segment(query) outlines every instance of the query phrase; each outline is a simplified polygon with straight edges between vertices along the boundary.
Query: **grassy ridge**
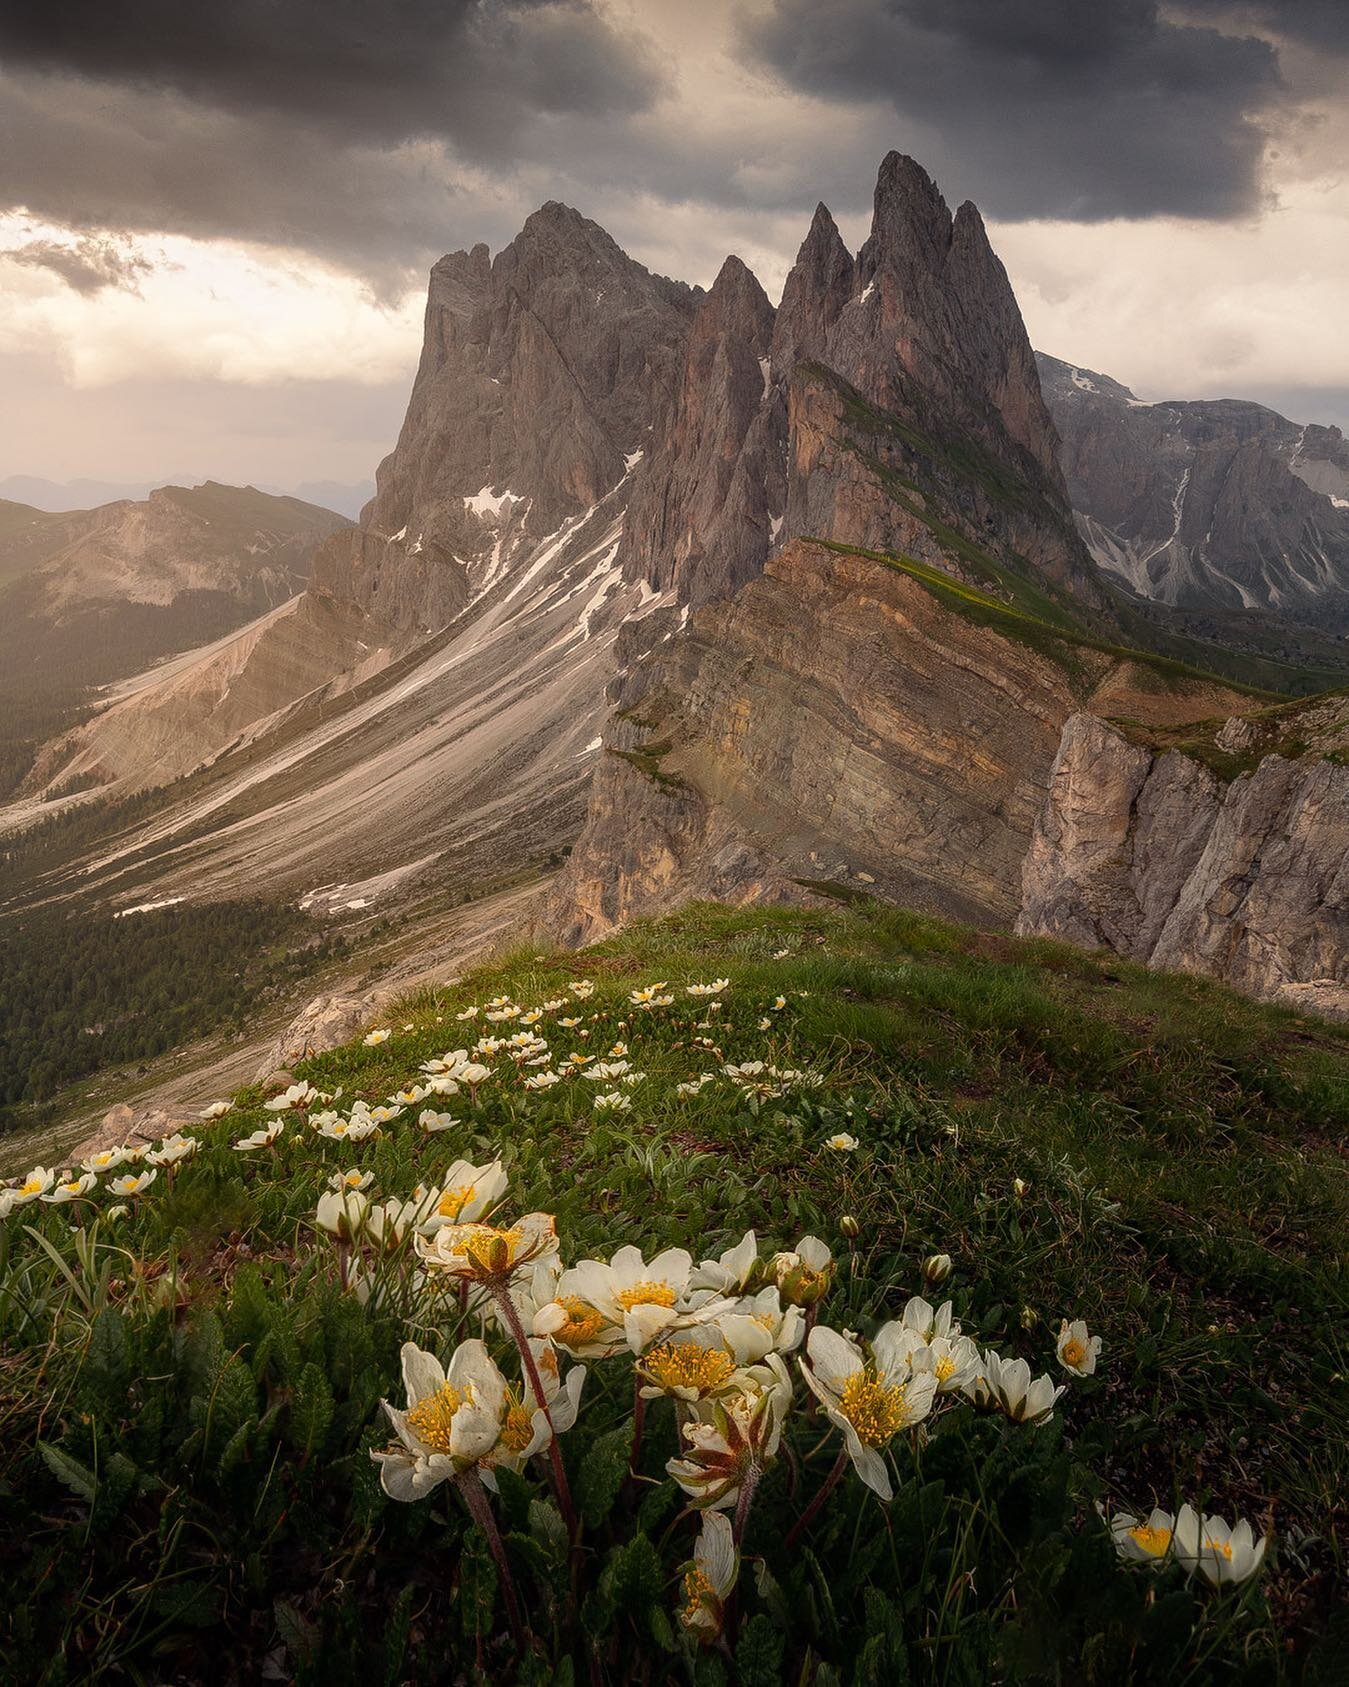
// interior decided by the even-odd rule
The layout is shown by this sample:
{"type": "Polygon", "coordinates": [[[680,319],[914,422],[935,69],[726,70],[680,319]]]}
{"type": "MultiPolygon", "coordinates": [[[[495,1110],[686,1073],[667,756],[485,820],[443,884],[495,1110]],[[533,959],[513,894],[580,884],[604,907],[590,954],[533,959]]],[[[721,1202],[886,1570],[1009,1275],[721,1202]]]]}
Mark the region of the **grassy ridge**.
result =
{"type": "MultiPolygon", "coordinates": [[[[587,1381],[589,1440],[563,1437],[573,1481],[597,1520],[585,1550],[601,1583],[576,1627],[547,1542],[531,1533],[530,1486],[506,1484],[500,1504],[517,1572],[550,1650],[522,1679],[874,1682],[1290,1680],[1334,1657],[1333,1613],[1343,1585],[1345,1294],[1339,1266],[1349,1215],[1340,1140],[1349,1107],[1349,1033],[1245,1002],[1206,982],[1162,976],[1051,944],[990,938],[874,905],[818,912],[690,910],[574,956],[522,954],[397,1010],[387,1044],[339,1049],[302,1069],[319,1086],[382,1101],[430,1058],[488,1028],[455,1023],[462,1006],[501,994],[526,1004],[560,996],[582,974],[598,984],[580,1029],[540,1023],[555,1057],[618,1037],[646,1073],[627,1115],[598,1116],[591,1086],[573,1081],[533,1095],[505,1078],[450,1102],[461,1125],[426,1138],[406,1119],[356,1147],[296,1135],[258,1159],[229,1145],[265,1119],[257,1091],[201,1134],[206,1147],[77,1263],[64,1208],[23,1208],[2,1230],[0,1321],[7,1396],[0,1414],[0,1488],[24,1523],[0,1544],[10,1591],[0,1641],[31,1679],[242,1679],[268,1653],[298,1681],[501,1679],[491,1572],[453,1504],[390,1505],[373,1485],[365,1449],[383,1441],[376,1399],[393,1392],[402,1319],[342,1295],[308,1220],[332,1170],[369,1168],[381,1197],[433,1182],[455,1156],[502,1152],[511,1170],[510,1210],[555,1212],[568,1260],[632,1242],[713,1257],[752,1224],[769,1248],[813,1230],[841,1257],[827,1321],[868,1333],[920,1286],[919,1261],[935,1249],[955,1256],[949,1292],[968,1333],[1046,1369],[1060,1316],[1084,1316],[1107,1342],[1101,1372],[1064,1399],[1054,1426],[1009,1436],[960,1407],[916,1463],[897,1457],[898,1494],[888,1513],[855,1487],[840,1491],[801,1552],[783,1555],[782,1537],[835,1454],[821,1424],[766,1478],[749,1535],[736,1661],[687,1655],[662,1616],[689,1533],[661,1467],[674,1435],[656,1404],[637,1485],[607,1493],[602,1468],[632,1402],[628,1362],[604,1360],[587,1381]],[[1093,1502],[1170,1505],[1179,1496],[1275,1530],[1273,1566],[1240,1602],[1217,1602],[1177,1579],[1116,1572],[1093,1502]],[[823,1087],[753,1104],[726,1082],[682,1098],[675,1083],[719,1063],[757,1058],[820,1071],[823,1087]],[[711,1032],[681,986],[721,974],[732,981],[711,1032]],[[627,992],[659,978],[679,994],[669,1013],[634,1014],[627,992]],[[72,1272],[67,1280],[24,1226],[31,1222],[72,1272]],[[850,1156],[823,1147],[841,1129],[860,1139],[850,1156]]],[[[444,1350],[454,1321],[417,1337],[444,1350]]]]}

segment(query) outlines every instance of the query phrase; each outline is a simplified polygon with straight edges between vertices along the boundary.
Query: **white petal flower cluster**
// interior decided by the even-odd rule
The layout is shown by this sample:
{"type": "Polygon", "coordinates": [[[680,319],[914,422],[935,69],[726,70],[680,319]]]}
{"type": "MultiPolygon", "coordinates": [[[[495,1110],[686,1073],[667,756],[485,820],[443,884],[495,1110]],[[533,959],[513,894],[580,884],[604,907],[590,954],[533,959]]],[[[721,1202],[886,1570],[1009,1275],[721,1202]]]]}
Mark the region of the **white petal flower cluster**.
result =
{"type": "Polygon", "coordinates": [[[1145,1519],[1126,1512],[1116,1513],[1108,1523],[1117,1553],[1123,1562],[1158,1567],[1173,1561],[1218,1589],[1250,1580],[1259,1571],[1269,1542],[1265,1536],[1257,1538],[1249,1521],[1241,1519],[1231,1527],[1222,1516],[1203,1514],[1185,1503],[1175,1515],[1155,1507],[1145,1519]]]}

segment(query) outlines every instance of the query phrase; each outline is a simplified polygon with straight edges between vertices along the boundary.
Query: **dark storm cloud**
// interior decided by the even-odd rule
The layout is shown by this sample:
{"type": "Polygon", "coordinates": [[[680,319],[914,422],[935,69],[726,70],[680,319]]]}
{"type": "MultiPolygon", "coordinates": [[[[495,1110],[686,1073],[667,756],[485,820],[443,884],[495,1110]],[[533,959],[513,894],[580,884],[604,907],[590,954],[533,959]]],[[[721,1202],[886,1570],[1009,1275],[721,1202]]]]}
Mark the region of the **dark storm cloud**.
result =
{"type": "Polygon", "coordinates": [[[509,151],[511,129],[523,114],[627,114],[648,105],[660,84],[652,66],[632,40],[615,32],[584,0],[283,0],[214,0],[210,5],[171,0],[8,0],[0,11],[0,63],[10,70],[27,68],[180,93],[225,110],[303,117],[345,135],[387,144],[424,135],[445,136],[470,153],[486,145],[495,157],[509,151]]]}
{"type": "Polygon", "coordinates": [[[1286,98],[1275,48],[1261,39],[1168,20],[1149,0],[773,0],[767,9],[745,13],[742,32],[749,49],[797,89],[829,99],[889,101],[901,122],[931,130],[925,159],[996,218],[1063,217],[1080,220],[1172,214],[1226,219],[1254,208],[1261,196],[1262,119],[1286,98]]]}
{"type": "Polygon", "coordinates": [[[154,266],[142,257],[125,251],[109,240],[86,236],[70,244],[38,239],[4,250],[2,254],[8,261],[49,270],[57,275],[77,293],[91,294],[109,287],[135,292],[140,278],[150,273],[154,266]]]}

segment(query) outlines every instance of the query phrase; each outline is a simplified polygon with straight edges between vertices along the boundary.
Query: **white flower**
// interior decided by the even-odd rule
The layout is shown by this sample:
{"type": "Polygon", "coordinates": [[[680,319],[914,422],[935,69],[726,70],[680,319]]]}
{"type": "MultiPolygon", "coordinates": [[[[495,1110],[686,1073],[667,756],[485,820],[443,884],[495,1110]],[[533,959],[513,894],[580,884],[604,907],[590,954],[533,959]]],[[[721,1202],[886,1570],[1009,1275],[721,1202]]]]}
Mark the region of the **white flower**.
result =
{"type": "Polygon", "coordinates": [[[706,1085],[715,1081],[716,1075],[712,1073],[703,1073],[697,1079],[680,1082],[676,1087],[676,1094],[682,1097],[690,1097],[698,1095],[706,1085]]]}
{"type": "Polygon", "coordinates": [[[237,1141],[233,1145],[234,1151],[249,1152],[271,1146],[284,1131],[284,1124],[278,1120],[237,1141]]]}
{"type": "Polygon", "coordinates": [[[968,1337],[957,1335],[954,1339],[942,1336],[935,1336],[914,1349],[913,1360],[916,1368],[930,1368],[936,1380],[937,1392],[941,1394],[963,1393],[980,1373],[983,1366],[978,1346],[968,1337]]]}
{"type": "Polygon", "coordinates": [[[106,1209],[102,1217],[108,1222],[115,1222],[126,1216],[130,1209],[126,1203],[119,1203],[106,1209]]]}
{"type": "Polygon", "coordinates": [[[485,1017],[489,1022],[500,1023],[516,1018],[520,1010],[514,1006],[508,1006],[504,1008],[486,1011],[485,1017]]]}
{"type": "Polygon", "coordinates": [[[737,1364],[742,1366],[757,1363],[771,1352],[790,1353],[799,1345],[804,1332],[804,1321],[800,1309],[795,1305],[783,1308],[777,1286],[770,1285],[742,1304],[743,1308],[718,1314],[714,1321],[737,1364]]]}
{"type": "Polygon", "coordinates": [[[1081,1320],[1068,1321],[1062,1320],[1056,1344],[1056,1352],[1059,1362],[1064,1368],[1081,1376],[1089,1376],[1094,1373],[1102,1346],[1101,1337],[1089,1335],[1086,1323],[1081,1320]]]}
{"type": "Polygon", "coordinates": [[[1169,1555],[1174,1531],[1174,1519],[1170,1513],[1154,1508],[1147,1518],[1142,1520],[1130,1513],[1118,1513],[1110,1519],[1109,1528],[1117,1554],[1125,1562],[1157,1564],[1169,1555]]]}
{"type": "Polygon", "coordinates": [[[171,1166],[196,1154],[200,1147],[200,1142],[196,1139],[186,1137],[178,1132],[161,1140],[158,1148],[147,1153],[145,1157],[147,1162],[160,1166],[171,1166]]]}
{"type": "Polygon", "coordinates": [[[720,1295],[739,1294],[743,1292],[758,1261],[756,1232],[752,1229],[746,1231],[738,1243],[721,1254],[717,1261],[705,1260],[689,1274],[689,1289],[697,1291],[708,1291],[720,1295]]]}
{"type": "Polygon", "coordinates": [[[680,1619],[684,1627],[705,1643],[715,1642],[721,1634],[725,1618],[725,1605],[736,1584],[739,1571],[739,1555],[735,1546],[731,1522],[721,1510],[703,1511],[700,1531],[692,1559],[685,1569],[682,1580],[680,1619]]]}
{"type": "Polygon", "coordinates": [[[621,1078],[629,1069],[629,1063],[623,1060],[614,1060],[610,1061],[600,1061],[588,1067],[583,1074],[585,1078],[598,1082],[621,1078]]]}
{"type": "Polygon", "coordinates": [[[736,1361],[724,1346],[718,1329],[710,1324],[668,1334],[665,1339],[649,1347],[637,1363],[637,1373],[646,1381],[640,1392],[644,1398],[656,1398],[664,1395],[687,1402],[702,1400],[734,1386],[736,1361]]]}
{"type": "Polygon", "coordinates": [[[216,1120],[232,1109],[232,1102],[225,1100],[219,1100],[209,1104],[199,1112],[198,1117],[204,1120],[216,1120]]]}
{"type": "Polygon", "coordinates": [[[597,1094],[594,1098],[593,1106],[595,1111],[625,1112],[631,1110],[632,1100],[618,1091],[610,1091],[597,1094]]]}
{"type": "Polygon", "coordinates": [[[370,1454],[380,1467],[381,1483],[391,1498],[402,1501],[420,1500],[441,1483],[489,1457],[501,1437],[508,1387],[482,1341],[475,1339],[460,1343],[445,1370],[435,1358],[409,1341],[400,1349],[407,1406],[401,1411],[384,1401],[384,1409],[397,1435],[399,1446],[370,1454]]]}
{"type": "Polygon", "coordinates": [[[629,999],[632,1004],[641,1006],[654,1004],[658,996],[668,988],[664,980],[652,985],[636,989],[630,993],[629,999]]]}
{"type": "Polygon", "coordinates": [[[688,1288],[692,1261],[686,1249],[668,1248],[647,1262],[638,1248],[628,1244],[618,1250],[607,1264],[596,1260],[580,1260],[569,1275],[576,1285],[576,1293],[599,1312],[606,1323],[621,1327],[632,1351],[638,1355],[659,1335],[679,1322],[681,1304],[688,1288]]]}
{"type": "Polygon", "coordinates": [[[574,997],[579,1000],[586,1000],[594,993],[595,985],[591,980],[584,979],[569,983],[569,990],[574,997]]]}
{"type": "Polygon", "coordinates": [[[7,1211],[41,1199],[50,1189],[55,1181],[55,1173],[44,1166],[39,1165],[30,1170],[18,1184],[10,1187],[5,1193],[7,1197],[7,1211]]]}
{"type": "MultiPolygon", "coordinates": [[[[370,1109],[364,1117],[372,1127],[391,1122],[402,1116],[403,1106],[387,1102],[370,1109]]],[[[419,1092],[414,1099],[421,1100],[424,1092],[419,1092]]],[[[356,1125],[357,1119],[353,1111],[352,1126],[356,1125]]]]}
{"type": "Polygon", "coordinates": [[[438,1112],[431,1109],[425,1109],[418,1115],[418,1123],[421,1129],[429,1135],[451,1128],[459,1122],[454,1116],[447,1112],[438,1112]]]}
{"type": "Polygon", "coordinates": [[[535,1091],[545,1090],[563,1081],[560,1074],[550,1069],[542,1071],[523,1080],[523,1087],[528,1090],[535,1091]]]}
{"type": "Polygon", "coordinates": [[[573,1017],[563,1017],[558,1020],[558,1025],[563,1028],[570,1029],[574,1028],[582,1023],[579,1017],[571,1016],[573,1017]]]}
{"type": "Polygon", "coordinates": [[[772,1028],[773,1021],[767,1017],[761,1017],[756,1028],[761,1031],[766,1031],[772,1028]]]}
{"type": "Polygon", "coordinates": [[[111,1194],[126,1197],[140,1196],[158,1177],[158,1170],[154,1168],[136,1175],[128,1174],[113,1179],[106,1185],[111,1194]]]}
{"type": "Polygon", "coordinates": [[[542,1005],[542,1011],[548,1013],[555,1012],[562,1008],[568,1004],[565,998],[553,998],[545,1001],[542,1005]]]}
{"type": "Polygon", "coordinates": [[[459,1082],[472,1090],[491,1076],[491,1069],[479,1063],[469,1062],[458,1069],[455,1075],[459,1082]]]}
{"type": "Polygon", "coordinates": [[[686,986],[686,994],[693,997],[708,997],[716,995],[729,987],[729,980],[725,978],[720,978],[707,983],[697,983],[686,986]]]}
{"type": "Polygon", "coordinates": [[[355,1238],[365,1226],[370,1207],[367,1197],[357,1188],[342,1187],[337,1192],[330,1191],[320,1196],[317,1206],[315,1220],[317,1227],[344,1241],[349,1241],[355,1238]]]}
{"type": "Polygon", "coordinates": [[[429,1236],[445,1226],[471,1224],[480,1220],[504,1198],[509,1185],[509,1177],[499,1159],[479,1166],[460,1158],[449,1167],[421,1225],[422,1233],[429,1236]]]}
{"type": "Polygon", "coordinates": [[[364,1046],[371,1047],[377,1047],[390,1040],[393,1033],[389,1028],[376,1028],[367,1033],[363,1039],[364,1046]]]}
{"type": "Polygon", "coordinates": [[[877,1332],[869,1362],[857,1344],[825,1325],[816,1325],[807,1339],[808,1360],[799,1361],[808,1385],[823,1405],[828,1418],[841,1431],[848,1455],[863,1482],[883,1500],[890,1500],[892,1489],[882,1450],[900,1432],[919,1423],[931,1411],[937,1383],[931,1371],[915,1369],[897,1323],[891,1323],[877,1332]]]}
{"type": "Polygon", "coordinates": [[[774,1352],[761,1364],[736,1371],[728,1390],[693,1403],[691,1420],[681,1426],[681,1455],[668,1460],[665,1468],[697,1506],[718,1509],[732,1507],[751,1468],[761,1472],[777,1455],[784,1421],[792,1400],[792,1382],[782,1359],[774,1352]]]}
{"type": "Polygon", "coordinates": [[[1214,1587],[1233,1585],[1249,1580],[1259,1570],[1268,1542],[1263,1536],[1257,1541],[1250,1523],[1242,1518],[1232,1527],[1219,1515],[1201,1515],[1187,1504],[1176,1515],[1172,1549],[1177,1561],[1192,1572],[1197,1571],[1214,1587]]]}
{"type": "Polygon", "coordinates": [[[132,1158],[125,1147],[114,1147],[98,1151],[82,1162],[81,1169],[87,1172],[102,1173],[115,1169],[132,1158]]]}
{"type": "Polygon", "coordinates": [[[91,1173],[84,1173],[80,1177],[56,1183],[40,1197],[45,1203],[60,1204],[83,1197],[88,1194],[97,1187],[97,1177],[91,1173]]]}
{"type": "Polygon", "coordinates": [[[953,1304],[949,1299],[935,1310],[922,1296],[914,1296],[905,1305],[900,1320],[902,1324],[925,1342],[929,1342],[936,1338],[950,1338],[960,1336],[961,1324],[953,1318],[953,1304]]]}
{"type": "Polygon", "coordinates": [[[1047,1374],[1032,1381],[1029,1366],[1024,1359],[1005,1360],[991,1348],[983,1352],[979,1372],[966,1386],[964,1391],[980,1408],[1000,1410],[1012,1421],[1038,1425],[1049,1421],[1058,1398],[1065,1390],[1065,1385],[1056,1386],[1047,1374]]]}
{"type": "Polygon", "coordinates": [[[351,1191],[362,1192],[368,1189],[374,1182],[374,1172],[351,1169],[344,1172],[333,1172],[328,1181],[329,1188],[338,1191],[351,1191]]]}
{"type": "Polygon", "coordinates": [[[768,1274],[776,1283],[784,1301],[803,1307],[817,1303],[827,1291],[832,1280],[834,1264],[830,1249],[821,1239],[807,1235],[798,1242],[795,1250],[776,1254],[769,1263],[768,1274]]]}
{"type": "Polygon", "coordinates": [[[853,1152],[860,1146],[857,1138],[846,1132],[840,1132],[826,1139],[824,1146],[829,1149],[841,1152],[853,1152]]]}
{"type": "Polygon", "coordinates": [[[264,1105],[267,1110],[278,1111],[307,1108],[311,1103],[320,1099],[319,1093],[308,1082],[301,1082],[290,1086],[282,1093],[266,1101],[264,1105]]]}
{"type": "Polygon", "coordinates": [[[492,1284],[511,1280],[519,1270],[536,1260],[556,1253],[558,1245],[555,1220],[550,1214],[527,1213],[506,1228],[481,1222],[451,1223],[438,1228],[430,1238],[419,1233],[416,1238],[417,1251],[429,1269],[458,1278],[492,1284]]]}
{"type": "Polygon", "coordinates": [[[471,1020],[476,1017],[479,1011],[479,1007],[475,1004],[469,1006],[455,1015],[456,1020],[463,1022],[471,1020]]]}

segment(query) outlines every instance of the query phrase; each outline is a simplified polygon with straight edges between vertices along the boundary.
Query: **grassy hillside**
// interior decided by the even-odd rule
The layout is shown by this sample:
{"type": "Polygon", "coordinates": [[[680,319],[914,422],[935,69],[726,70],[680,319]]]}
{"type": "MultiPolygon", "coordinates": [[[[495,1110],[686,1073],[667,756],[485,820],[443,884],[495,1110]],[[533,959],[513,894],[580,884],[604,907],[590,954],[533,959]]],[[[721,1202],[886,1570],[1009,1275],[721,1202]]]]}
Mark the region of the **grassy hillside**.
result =
{"type": "MultiPolygon", "coordinates": [[[[314,1058],[297,1074],[331,1096],[280,1114],[251,1090],[137,1197],[94,1189],[70,1204],[21,1204],[0,1227],[0,1491],[15,1522],[0,1540],[6,1599],[0,1651],[26,1680],[389,1681],[864,1683],[1329,1681],[1344,1645],[1344,1283],[1349,1032],[1255,1006],[1205,982],[1157,975],[1055,945],[989,937],[861,903],[822,912],[692,910],[576,955],[520,954],[391,1015],[387,1040],[314,1058]],[[789,1299],[827,1290],[805,1316],[818,1371],[822,1328],[873,1336],[923,1290],[925,1258],[949,1253],[952,1274],[936,1289],[977,1345],[1069,1385],[1048,1421],[1032,1426],[955,1392],[883,1445],[893,1498],[884,1505],[842,1458],[836,1423],[810,1401],[785,1324],[775,1327],[793,1392],[779,1454],[728,1517],[740,1551],[735,1593],[711,1560],[710,1592],[684,1572],[700,1528],[666,1471],[683,1405],[651,1398],[635,1438],[632,1352],[587,1361],[578,1422],[557,1441],[580,1529],[573,1547],[546,1455],[515,1471],[530,1423],[524,1392],[490,1458],[499,1489],[484,1522],[474,1476],[404,1504],[386,1495],[370,1455],[391,1443],[379,1397],[405,1405],[398,1346],[409,1338],[442,1360],[481,1333],[510,1380],[520,1374],[501,1320],[485,1324],[442,1272],[421,1278],[406,1212],[342,1245],[317,1226],[317,1203],[335,1174],[370,1175],[370,1202],[474,1180],[451,1162],[504,1160],[507,1241],[476,1240],[481,1262],[522,1243],[521,1214],[553,1214],[567,1263],[634,1244],[645,1252],[633,1305],[652,1306],[664,1246],[714,1261],[753,1226],[760,1265],[789,1299]],[[1273,1537],[1258,1576],[1220,1591],[1175,1563],[1120,1565],[1101,1515],[1187,1502],[1273,1537]],[[548,1046],[489,1050],[454,1093],[388,1101],[446,1051],[524,1032],[548,1046]],[[1070,1375],[1055,1359],[1062,1318],[1082,1318],[1105,1344],[1094,1376],[1070,1375]],[[810,1233],[829,1245],[835,1267],[821,1279],[770,1257],[810,1233]],[[526,1087],[622,1043],[627,1070],[526,1087]],[[362,1102],[395,1108],[358,1141],[343,1136],[362,1102]],[[510,1589],[532,1638],[513,1665],[510,1589]],[[244,1152],[235,1143],[280,1120],[276,1141],[244,1152]],[[489,1023],[496,996],[518,1012],[489,1023]]],[[[575,1301],[557,1343],[589,1327],[575,1301]]],[[[883,1419],[895,1398],[864,1376],[883,1419]]]]}

